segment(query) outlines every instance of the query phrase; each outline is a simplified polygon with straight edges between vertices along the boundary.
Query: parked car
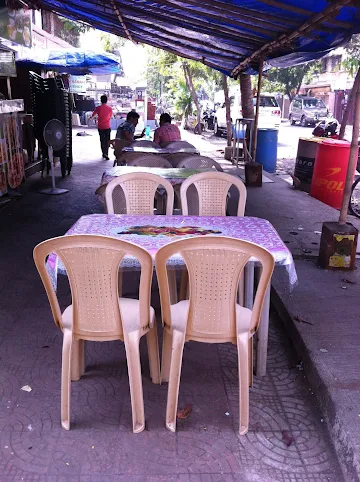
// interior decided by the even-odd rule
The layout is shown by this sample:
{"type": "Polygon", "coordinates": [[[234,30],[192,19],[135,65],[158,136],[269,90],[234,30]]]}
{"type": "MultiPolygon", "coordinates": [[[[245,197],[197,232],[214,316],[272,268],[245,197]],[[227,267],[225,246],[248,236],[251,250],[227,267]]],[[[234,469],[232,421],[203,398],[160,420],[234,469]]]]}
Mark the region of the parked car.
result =
{"type": "Polygon", "coordinates": [[[301,126],[305,127],[309,125],[315,126],[319,121],[325,120],[329,115],[329,111],[323,101],[314,97],[302,96],[296,96],[292,101],[290,105],[289,120],[291,125],[295,125],[296,122],[300,122],[301,126]]]}
{"type": "MultiPolygon", "coordinates": [[[[273,95],[263,94],[260,97],[259,127],[266,128],[274,128],[279,129],[281,121],[281,111],[277,101],[273,95]]],[[[214,131],[215,135],[220,136],[222,133],[226,133],[226,115],[225,102],[215,111],[214,126],[214,131]]],[[[235,123],[236,119],[243,117],[242,116],[241,97],[240,92],[230,97],[230,110],[232,123],[235,123]]],[[[255,112],[256,100],[254,96],[253,101],[255,112]]]]}

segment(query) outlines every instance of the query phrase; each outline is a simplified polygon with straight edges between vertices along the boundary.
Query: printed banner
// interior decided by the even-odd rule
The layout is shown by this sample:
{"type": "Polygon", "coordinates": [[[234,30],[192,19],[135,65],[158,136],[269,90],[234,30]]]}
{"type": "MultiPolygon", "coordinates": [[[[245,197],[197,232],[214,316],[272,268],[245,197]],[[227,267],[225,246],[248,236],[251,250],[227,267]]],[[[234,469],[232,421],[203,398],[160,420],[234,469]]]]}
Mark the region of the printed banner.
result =
{"type": "Polygon", "coordinates": [[[86,76],[77,76],[71,75],[70,78],[69,85],[69,89],[71,93],[84,94],[86,93],[87,87],[87,81],[86,76]]]}

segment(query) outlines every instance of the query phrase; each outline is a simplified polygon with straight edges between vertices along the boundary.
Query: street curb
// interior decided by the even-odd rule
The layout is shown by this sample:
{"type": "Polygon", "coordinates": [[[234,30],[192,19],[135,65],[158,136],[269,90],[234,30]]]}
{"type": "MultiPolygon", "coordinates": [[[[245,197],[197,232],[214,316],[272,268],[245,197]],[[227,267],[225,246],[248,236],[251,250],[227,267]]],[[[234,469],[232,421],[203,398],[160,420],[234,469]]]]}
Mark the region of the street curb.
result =
{"type": "Polygon", "coordinates": [[[302,360],[305,373],[318,404],[321,409],[327,428],[346,482],[360,482],[360,461],[357,453],[357,449],[352,442],[347,433],[346,426],[337,414],[336,403],[331,392],[324,382],[317,368],[316,363],[312,358],[311,352],[308,348],[291,314],[291,307],[287,307],[281,296],[281,290],[273,286],[271,288],[271,303],[279,317],[293,344],[300,359],[302,360]]]}

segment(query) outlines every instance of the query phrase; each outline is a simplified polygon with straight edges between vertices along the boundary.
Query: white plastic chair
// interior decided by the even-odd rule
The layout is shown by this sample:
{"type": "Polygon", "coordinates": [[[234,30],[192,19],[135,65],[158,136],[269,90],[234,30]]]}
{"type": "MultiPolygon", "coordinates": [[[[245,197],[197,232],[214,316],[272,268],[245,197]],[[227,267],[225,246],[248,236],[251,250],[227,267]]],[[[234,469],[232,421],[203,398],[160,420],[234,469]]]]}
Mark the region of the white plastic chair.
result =
{"type": "Polygon", "coordinates": [[[156,155],[145,155],[140,157],[138,157],[134,159],[127,162],[128,167],[129,166],[146,167],[163,168],[172,168],[172,166],[168,160],[160,156],[156,155]]]}
{"type": "Polygon", "coordinates": [[[134,161],[139,161],[144,159],[149,160],[149,159],[153,159],[153,163],[156,163],[159,156],[155,154],[149,154],[142,152],[122,152],[120,156],[116,158],[114,162],[114,166],[117,165],[132,165],[131,163],[134,161]]]}
{"type": "Polygon", "coordinates": [[[191,148],[195,149],[195,146],[194,146],[190,143],[186,141],[171,141],[173,142],[169,142],[166,146],[167,149],[178,149],[191,148]]]}
{"type": "Polygon", "coordinates": [[[167,159],[174,168],[178,167],[178,164],[183,160],[188,158],[190,154],[186,153],[176,152],[175,153],[169,154],[163,154],[163,157],[167,159]]]}
{"type": "Polygon", "coordinates": [[[122,340],[125,345],[128,369],[134,434],[144,430],[145,424],[141,369],[139,347],[140,338],[146,334],[148,347],[150,373],[153,383],[160,383],[158,342],[154,309],[150,307],[150,294],[153,271],[153,264],[151,256],[147,251],[131,243],[109,237],[89,235],[74,235],[50,239],[37,245],[34,250],[34,260],[45,288],[50,304],[55,323],[63,332],[62,368],[61,383],[61,424],[64,429],[70,430],[70,403],[71,381],[79,380],[85,371],[84,348],[84,340],[102,341],[122,340]],[[139,300],[118,298],[118,273],[121,260],[127,253],[139,259],[141,267],[141,274],[139,290],[139,300]],[[62,260],[67,272],[71,289],[72,303],[61,313],[58,300],[45,265],[47,256],[53,252],[62,260]]]}
{"type": "Polygon", "coordinates": [[[239,191],[239,199],[238,203],[237,216],[244,216],[247,194],[245,184],[239,178],[223,172],[205,172],[191,176],[182,183],[180,190],[180,194],[182,210],[182,215],[189,215],[190,210],[192,215],[207,216],[226,216],[227,197],[230,188],[233,184],[239,191]],[[196,189],[197,197],[193,191],[189,197],[188,192],[189,188],[196,189]]]}
{"type": "Polygon", "coordinates": [[[154,215],[154,200],[159,186],[163,186],[166,192],[166,215],[172,215],[173,211],[174,197],[174,191],[170,182],[160,176],[142,171],[121,175],[110,181],[105,190],[105,203],[108,214],[123,214],[146,215],[154,215]]]}
{"type": "Polygon", "coordinates": [[[130,147],[147,147],[160,148],[160,146],[156,143],[150,140],[146,140],[137,140],[130,144],[130,147]]]}
{"type": "Polygon", "coordinates": [[[219,163],[208,157],[196,155],[192,155],[185,158],[178,163],[176,167],[179,168],[191,168],[195,169],[200,168],[210,168],[215,167],[217,171],[222,172],[223,170],[219,163]]]}
{"type": "Polygon", "coordinates": [[[171,431],[176,431],[176,423],[179,387],[184,343],[190,340],[207,343],[221,343],[230,342],[237,345],[238,352],[240,436],[247,433],[249,422],[249,341],[258,329],[265,294],[270,282],[274,266],[274,259],[270,252],[257,245],[236,239],[212,236],[201,236],[201,237],[175,241],[161,248],[156,255],[155,262],[161,301],[162,316],[164,331],[162,356],[161,381],[169,381],[166,414],[166,427],[171,431]],[[178,253],[184,260],[189,274],[190,298],[171,305],[168,273],[166,267],[167,259],[178,253]],[[263,265],[252,311],[236,303],[237,290],[242,272],[247,262],[253,256],[263,265]]]}

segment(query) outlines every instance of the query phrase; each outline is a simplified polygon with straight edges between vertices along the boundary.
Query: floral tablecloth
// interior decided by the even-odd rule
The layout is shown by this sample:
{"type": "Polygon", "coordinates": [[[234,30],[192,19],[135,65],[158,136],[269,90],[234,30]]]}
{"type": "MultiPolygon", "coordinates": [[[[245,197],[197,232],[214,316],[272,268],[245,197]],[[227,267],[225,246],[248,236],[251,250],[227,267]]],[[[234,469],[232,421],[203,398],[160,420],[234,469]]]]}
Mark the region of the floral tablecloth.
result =
{"type": "MultiPolygon", "coordinates": [[[[144,248],[154,257],[159,248],[173,241],[199,235],[226,236],[236,238],[255,243],[269,250],[274,257],[276,264],[285,266],[288,272],[290,286],[294,287],[297,282],[297,276],[292,256],[275,229],[267,220],[253,217],[219,217],[179,216],[146,216],[99,214],[94,214],[81,217],[65,235],[84,234],[94,234],[114,237],[134,243],[144,248]]],[[[65,268],[53,253],[48,258],[47,267],[55,287],[58,272],[65,274],[65,268]]],[[[122,268],[139,269],[139,263],[135,258],[128,256],[123,259],[122,268]]],[[[175,267],[183,265],[183,261],[178,255],[169,260],[169,264],[175,267]]]]}

